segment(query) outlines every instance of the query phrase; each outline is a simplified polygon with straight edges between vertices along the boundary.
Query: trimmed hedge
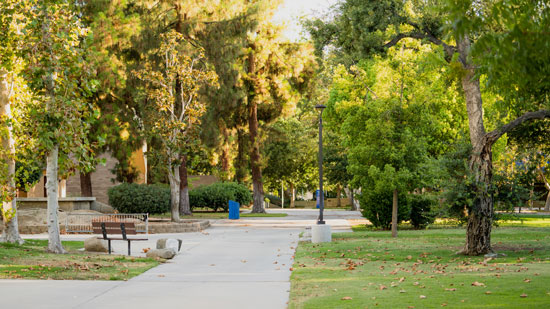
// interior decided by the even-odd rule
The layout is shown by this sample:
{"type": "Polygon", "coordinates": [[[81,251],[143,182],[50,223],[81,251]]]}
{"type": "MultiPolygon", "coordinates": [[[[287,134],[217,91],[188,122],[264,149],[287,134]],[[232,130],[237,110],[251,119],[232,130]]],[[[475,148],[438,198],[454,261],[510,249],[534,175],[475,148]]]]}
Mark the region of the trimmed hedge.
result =
{"type": "Polygon", "coordinates": [[[249,205],[252,201],[252,195],[248,188],[244,185],[232,182],[219,182],[206,186],[202,186],[189,191],[189,195],[190,205],[192,209],[196,207],[204,207],[212,209],[217,212],[219,208],[224,211],[228,211],[228,201],[232,200],[237,202],[241,205],[249,205]]]}
{"type": "Polygon", "coordinates": [[[151,185],[128,183],[123,183],[113,187],[108,190],[109,204],[120,213],[139,213],[160,214],[165,213],[170,211],[170,189],[166,187],[158,185],[151,185]]]}

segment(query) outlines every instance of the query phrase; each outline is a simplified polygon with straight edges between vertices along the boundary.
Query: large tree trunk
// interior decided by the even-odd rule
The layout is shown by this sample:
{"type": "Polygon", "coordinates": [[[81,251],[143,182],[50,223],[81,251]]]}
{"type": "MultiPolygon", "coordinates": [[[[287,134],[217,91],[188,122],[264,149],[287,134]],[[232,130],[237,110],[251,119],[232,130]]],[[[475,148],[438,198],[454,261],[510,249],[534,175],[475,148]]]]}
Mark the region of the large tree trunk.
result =
{"type": "Polygon", "coordinates": [[[92,197],[93,195],[92,189],[91,172],[87,173],[80,172],[80,178],[81,196],[84,197],[92,197]]]}
{"type": "Polygon", "coordinates": [[[181,158],[182,162],[179,168],[180,186],[180,194],[179,207],[179,211],[181,215],[192,215],[189,199],[188,174],[187,176],[187,156],[183,155],[181,158]]]}
{"type": "Polygon", "coordinates": [[[59,209],[58,200],[58,157],[59,145],[56,144],[49,152],[47,158],[46,176],[47,176],[46,188],[47,192],[47,211],[48,233],[48,251],[54,253],[66,253],[66,252],[62,245],[60,238],[60,233],[58,219],[58,207],[59,209]]]}
{"type": "Polygon", "coordinates": [[[237,131],[238,153],[237,154],[235,168],[235,180],[239,183],[245,183],[247,180],[249,162],[248,164],[247,148],[248,144],[245,129],[241,128],[238,128],[237,131]]]}
{"type": "Polygon", "coordinates": [[[171,216],[171,222],[180,222],[179,210],[180,188],[180,181],[179,168],[177,164],[170,163],[168,167],[168,175],[170,186],[171,206],[170,204],[171,216]]]}
{"type": "Polygon", "coordinates": [[[492,225],[493,207],[493,200],[488,190],[492,180],[492,155],[491,151],[492,141],[489,141],[483,123],[483,113],[482,100],[479,79],[475,75],[475,68],[469,61],[468,57],[470,50],[470,42],[467,36],[458,42],[458,50],[460,54],[460,59],[465,69],[465,72],[462,78],[462,85],[465,97],[469,122],[470,141],[472,146],[472,153],[469,166],[476,183],[476,197],[473,205],[469,211],[466,240],[465,248],[460,252],[467,255],[478,255],[492,252],[490,237],[492,225]]]}
{"type": "Polygon", "coordinates": [[[470,164],[470,169],[474,172],[477,190],[473,205],[468,211],[468,216],[467,235],[465,247],[461,253],[468,255],[478,255],[492,252],[491,243],[492,218],[493,216],[493,199],[491,195],[487,190],[492,180],[492,154],[490,145],[485,145],[485,147],[480,148],[474,148],[470,164]]]}
{"type": "Polygon", "coordinates": [[[391,229],[392,233],[392,237],[397,237],[398,231],[397,233],[398,217],[398,190],[394,188],[393,193],[392,213],[392,225],[391,229]]]}
{"type": "MultiPolygon", "coordinates": [[[[249,134],[250,142],[250,159],[253,187],[253,204],[252,213],[265,213],[264,204],[264,197],[261,171],[260,152],[260,145],[258,133],[257,103],[256,88],[253,81],[248,81],[248,97],[247,95],[248,113],[249,134]]],[[[250,76],[254,76],[255,72],[255,60],[254,53],[255,48],[254,44],[251,44],[252,51],[250,52],[248,60],[248,72],[250,76]]]]}
{"type": "Polygon", "coordinates": [[[229,180],[230,178],[230,162],[229,131],[224,124],[220,129],[223,135],[221,159],[222,167],[222,179],[225,180],[229,180]]]}
{"type": "MultiPolygon", "coordinates": [[[[2,215],[4,227],[0,242],[5,242],[22,244],[23,242],[18,230],[18,221],[16,208],[15,189],[15,144],[12,131],[12,126],[8,124],[7,130],[5,132],[6,136],[0,136],[2,141],[1,160],[5,162],[7,170],[5,184],[9,187],[11,200],[2,201],[2,215]]],[[[7,79],[8,78],[6,70],[0,70],[0,121],[7,124],[6,120],[12,119],[10,104],[9,100],[10,92],[7,79]]]]}

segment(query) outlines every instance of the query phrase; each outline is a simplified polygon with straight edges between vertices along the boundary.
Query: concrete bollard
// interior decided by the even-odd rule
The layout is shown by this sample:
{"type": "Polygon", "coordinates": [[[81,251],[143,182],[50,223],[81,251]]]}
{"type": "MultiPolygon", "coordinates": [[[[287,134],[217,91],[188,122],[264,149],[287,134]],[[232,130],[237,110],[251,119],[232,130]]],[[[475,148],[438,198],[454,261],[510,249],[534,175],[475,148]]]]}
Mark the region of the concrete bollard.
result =
{"type": "Polygon", "coordinates": [[[311,226],[312,243],[331,242],[331,229],[330,225],[324,224],[317,224],[311,226]]]}

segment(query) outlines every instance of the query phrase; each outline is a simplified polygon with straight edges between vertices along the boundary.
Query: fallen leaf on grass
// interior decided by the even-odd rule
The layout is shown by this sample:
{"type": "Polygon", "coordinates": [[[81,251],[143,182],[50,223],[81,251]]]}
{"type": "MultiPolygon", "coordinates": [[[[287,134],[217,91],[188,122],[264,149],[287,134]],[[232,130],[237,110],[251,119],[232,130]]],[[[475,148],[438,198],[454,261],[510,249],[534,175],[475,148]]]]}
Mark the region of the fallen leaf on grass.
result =
{"type": "Polygon", "coordinates": [[[456,291],[456,288],[445,288],[445,291],[456,291]]]}
{"type": "Polygon", "coordinates": [[[382,290],[387,289],[387,287],[383,285],[380,285],[379,289],[382,290]]]}
{"type": "Polygon", "coordinates": [[[447,303],[442,303],[441,305],[442,307],[447,306],[447,303]]]}
{"type": "Polygon", "coordinates": [[[532,282],[531,281],[530,279],[524,279],[523,282],[528,283],[532,282]]]}
{"type": "Polygon", "coordinates": [[[486,291],[485,294],[488,295],[492,294],[492,292],[490,291],[486,291]]]}
{"type": "Polygon", "coordinates": [[[401,291],[400,289],[400,293],[406,293],[406,291],[402,289],[401,291]]]}
{"type": "Polygon", "coordinates": [[[480,282],[474,281],[476,282],[474,282],[470,285],[475,286],[485,286],[485,284],[480,282]]]}
{"type": "Polygon", "coordinates": [[[520,297],[522,298],[526,298],[528,295],[524,293],[525,294],[521,294],[520,297]]]}
{"type": "Polygon", "coordinates": [[[427,297],[424,295],[420,295],[419,297],[420,299],[424,299],[427,297]]]}
{"type": "Polygon", "coordinates": [[[341,300],[352,300],[352,297],[346,296],[344,297],[342,297],[341,300]]]}

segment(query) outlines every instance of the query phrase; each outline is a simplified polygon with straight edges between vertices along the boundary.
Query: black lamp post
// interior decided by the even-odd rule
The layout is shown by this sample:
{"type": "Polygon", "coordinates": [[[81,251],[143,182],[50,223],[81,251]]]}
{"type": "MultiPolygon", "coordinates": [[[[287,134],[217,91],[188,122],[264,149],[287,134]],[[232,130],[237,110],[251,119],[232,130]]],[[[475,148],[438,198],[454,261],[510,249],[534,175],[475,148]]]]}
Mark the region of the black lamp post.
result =
{"type": "Polygon", "coordinates": [[[321,104],[314,106],[319,112],[319,156],[318,160],[319,164],[319,206],[320,212],[317,224],[325,224],[325,221],[323,219],[324,203],[323,180],[323,155],[322,132],[322,113],[326,106],[321,104]]]}

